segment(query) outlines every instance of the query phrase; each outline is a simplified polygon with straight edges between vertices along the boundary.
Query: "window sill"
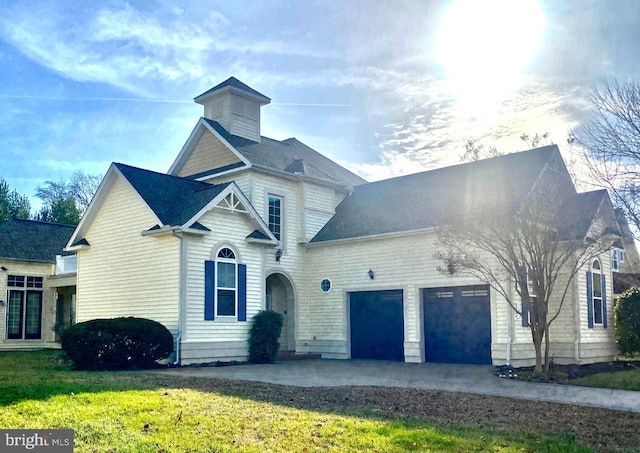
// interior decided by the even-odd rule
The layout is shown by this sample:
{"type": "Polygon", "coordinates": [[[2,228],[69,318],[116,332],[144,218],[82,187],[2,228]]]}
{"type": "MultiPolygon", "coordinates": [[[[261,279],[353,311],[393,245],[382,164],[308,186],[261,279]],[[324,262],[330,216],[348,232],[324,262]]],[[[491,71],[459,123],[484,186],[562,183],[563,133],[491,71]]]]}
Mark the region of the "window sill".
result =
{"type": "Polygon", "coordinates": [[[234,323],[238,323],[238,319],[237,316],[216,316],[213,321],[214,323],[218,323],[225,324],[225,323],[229,324],[234,323]]]}

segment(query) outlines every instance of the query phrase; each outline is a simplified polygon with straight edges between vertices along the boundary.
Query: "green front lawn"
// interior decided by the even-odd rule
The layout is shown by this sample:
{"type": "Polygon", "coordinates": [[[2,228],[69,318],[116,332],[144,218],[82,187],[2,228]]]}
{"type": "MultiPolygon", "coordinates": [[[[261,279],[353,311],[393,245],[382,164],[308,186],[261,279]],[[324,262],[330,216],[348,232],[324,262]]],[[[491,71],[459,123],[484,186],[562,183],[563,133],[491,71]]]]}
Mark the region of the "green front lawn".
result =
{"type": "Polygon", "coordinates": [[[504,452],[559,451],[592,451],[578,445],[573,436],[445,425],[428,419],[366,409],[326,407],[322,403],[310,404],[311,408],[298,408],[288,400],[277,401],[270,395],[263,394],[265,386],[252,390],[249,384],[230,384],[225,388],[225,381],[220,381],[220,391],[210,380],[184,379],[133,372],[73,372],[61,360],[59,351],[0,352],[0,428],[70,428],[75,430],[76,452],[131,452],[290,451],[295,452],[318,451],[378,451],[382,452],[427,451],[481,451],[504,452]]]}
{"type": "Polygon", "coordinates": [[[640,391],[640,368],[638,368],[633,370],[596,374],[571,381],[570,384],[605,388],[631,390],[640,391]]]}

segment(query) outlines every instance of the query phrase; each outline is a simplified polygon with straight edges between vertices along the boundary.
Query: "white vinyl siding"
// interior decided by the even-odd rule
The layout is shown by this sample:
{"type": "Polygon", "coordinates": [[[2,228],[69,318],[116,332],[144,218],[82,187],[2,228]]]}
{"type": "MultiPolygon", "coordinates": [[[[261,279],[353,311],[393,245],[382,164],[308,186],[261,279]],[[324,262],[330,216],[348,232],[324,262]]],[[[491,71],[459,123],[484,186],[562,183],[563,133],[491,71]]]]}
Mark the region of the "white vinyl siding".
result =
{"type": "MultiPolygon", "coordinates": [[[[435,234],[423,234],[337,244],[309,249],[309,268],[314,270],[309,283],[310,290],[307,299],[301,302],[301,309],[305,311],[313,322],[299,326],[299,342],[306,340],[347,340],[346,307],[346,292],[400,289],[404,290],[405,327],[405,342],[421,342],[422,326],[421,289],[432,287],[476,284],[481,283],[475,279],[455,277],[450,278],[439,273],[436,268],[440,263],[434,259],[435,245],[435,234]],[[332,290],[327,295],[321,292],[319,285],[322,278],[329,278],[332,282],[332,290]],[[368,269],[374,270],[375,278],[369,279],[368,269]],[[398,254],[399,250],[406,251],[398,254]]],[[[506,313],[502,309],[497,317],[492,316],[492,322],[506,324],[506,313]]],[[[496,299],[492,293],[492,313],[495,314],[496,299]]]]}
{"type": "Polygon", "coordinates": [[[617,347],[614,338],[614,303],[610,255],[610,253],[603,253],[598,257],[601,267],[601,271],[606,279],[606,301],[607,329],[601,324],[594,324],[593,328],[589,328],[588,323],[587,271],[591,270],[591,265],[593,261],[584,266],[577,276],[577,280],[578,296],[576,301],[577,309],[579,316],[579,333],[580,337],[579,356],[582,362],[586,363],[607,360],[618,354],[617,347]]]}
{"type": "Polygon", "coordinates": [[[175,334],[178,329],[179,274],[179,239],[171,236],[142,236],[142,232],[157,224],[157,220],[150,210],[128,184],[118,177],[85,236],[90,245],[89,249],[78,251],[78,293],[77,322],[98,318],[110,318],[122,316],[133,316],[149,318],[162,323],[175,334]]]}
{"type": "MultiPolygon", "coordinates": [[[[346,315],[346,293],[353,291],[400,289],[404,290],[405,324],[405,350],[407,360],[416,361],[418,357],[408,357],[418,351],[418,344],[423,349],[421,289],[445,286],[460,286],[483,283],[469,277],[454,275],[450,277],[440,273],[437,269],[441,263],[434,258],[437,243],[435,233],[418,234],[350,242],[309,248],[309,268],[314,270],[309,279],[309,292],[306,298],[300,301],[300,311],[307,313],[311,322],[298,325],[298,344],[311,343],[322,340],[329,342],[348,342],[348,329],[346,315]],[[323,294],[319,286],[322,278],[331,278],[332,288],[331,293],[323,294]],[[369,269],[374,270],[375,278],[371,280],[367,274],[369,269]]],[[[530,364],[535,357],[529,327],[522,327],[521,321],[500,294],[491,289],[492,356],[495,363],[503,363],[508,356],[519,365],[530,364]]],[[[553,323],[551,329],[551,351],[559,361],[571,361],[574,357],[574,343],[578,332],[574,323],[573,282],[560,315],[553,323]]],[[[558,306],[561,297],[558,292],[551,302],[552,309],[558,306]]],[[[556,286],[561,288],[568,277],[565,272],[556,286]]],[[[519,299],[514,290],[513,300],[519,303],[519,299]]]]}
{"type": "MultiPolygon", "coordinates": [[[[187,242],[186,323],[186,329],[182,337],[183,343],[228,342],[246,342],[251,319],[259,310],[263,309],[264,275],[261,270],[263,262],[264,246],[248,243],[246,238],[253,230],[245,214],[231,213],[218,209],[214,209],[203,216],[198,222],[211,229],[210,233],[200,237],[184,237],[187,242]],[[235,317],[216,316],[214,320],[205,320],[204,312],[205,300],[204,286],[205,282],[204,263],[216,259],[217,251],[226,246],[233,249],[236,257],[236,263],[247,265],[247,322],[237,321],[235,317]]],[[[212,350],[207,361],[213,361],[218,354],[216,350],[212,350]]],[[[245,348],[242,355],[246,356],[249,350],[245,348]]],[[[242,357],[235,357],[236,361],[242,357]]]]}
{"type": "Polygon", "coordinates": [[[336,192],[334,189],[316,184],[305,182],[303,185],[303,213],[301,229],[303,241],[309,241],[331,218],[335,213],[335,208],[337,204],[336,192]]]}

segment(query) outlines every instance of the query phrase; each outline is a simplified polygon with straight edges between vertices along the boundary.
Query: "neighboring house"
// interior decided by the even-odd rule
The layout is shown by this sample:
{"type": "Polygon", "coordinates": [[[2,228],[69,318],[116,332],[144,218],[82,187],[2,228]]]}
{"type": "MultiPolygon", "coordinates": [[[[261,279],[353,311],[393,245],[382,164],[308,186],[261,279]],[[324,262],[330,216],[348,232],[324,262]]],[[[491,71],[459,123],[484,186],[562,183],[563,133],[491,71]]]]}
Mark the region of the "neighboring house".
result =
{"type": "Polygon", "coordinates": [[[54,328],[68,326],[74,322],[76,283],[76,257],[63,251],[75,227],[71,226],[18,219],[14,218],[0,223],[0,316],[3,321],[0,325],[0,349],[18,349],[55,348],[59,346],[54,328]]]}
{"type": "MultiPolygon", "coordinates": [[[[164,323],[176,337],[178,363],[184,364],[247,359],[250,319],[260,310],[271,309],[284,314],[285,322],[280,342],[282,350],[319,353],[328,358],[378,358],[413,362],[436,361],[525,365],[534,361],[530,330],[508,305],[480,280],[439,274],[436,250],[437,207],[453,193],[462,201],[470,191],[494,198],[506,193],[526,194],[547,175],[565,182],[568,211],[579,213],[584,235],[596,224],[607,224],[613,232],[619,229],[609,198],[604,190],[577,195],[556,145],[374,183],[369,183],[295,139],[279,141],[260,136],[261,107],[271,100],[233,77],[195,98],[205,111],[166,175],[120,164],[112,164],[92,202],[65,249],[78,255],[78,295],[77,320],[121,316],[144,316],[164,323]]],[[[612,329],[611,254],[607,251],[575,277],[563,315],[552,325],[552,353],[559,362],[589,362],[612,359],[617,353],[612,329]]]]}

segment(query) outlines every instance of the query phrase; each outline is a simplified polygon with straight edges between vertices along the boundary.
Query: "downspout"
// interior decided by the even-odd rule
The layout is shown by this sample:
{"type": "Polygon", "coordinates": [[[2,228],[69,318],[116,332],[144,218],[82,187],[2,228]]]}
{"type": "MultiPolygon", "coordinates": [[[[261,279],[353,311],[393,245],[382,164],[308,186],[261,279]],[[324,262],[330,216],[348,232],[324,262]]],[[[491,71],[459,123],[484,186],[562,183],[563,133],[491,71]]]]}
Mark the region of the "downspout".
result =
{"type": "Polygon", "coordinates": [[[178,238],[180,243],[179,248],[179,294],[178,317],[178,334],[176,338],[176,354],[175,361],[171,364],[175,366],[180,365],[181,357],[181,349],[182,333],[184,329],[183,322],[184,316],[184,312],[186,308],[186,290],[185,286],[186,278],[186,255],[187,257],[186,242],[183,233],[179,231],[172,232],[172,236],[178,238]]]}
{"type": "MultiPolygon", "coordinates": [[[[509,315],[508,332],[506,354],[506,366],[511,366],[510,359],[511,361],[511,354],[513,333],[514,327],[515,313],[513,309],[509,305],[509,315]]],[[[509,279],[509,294],[513,297],[513,290],[511,281],[509,279]]]]}
{"type": "Polygon", "coordinates": [[[581,333],[581,326],[580,307],[581,301],[579,288],[578,282],[583,269],[582,269],[573,277],[573,294],[575,302],[573,306],[574,312],[575,339],[574,344],[574,352],[576,363],[579,364],[581,363],[580,355],[581,333]]]}

